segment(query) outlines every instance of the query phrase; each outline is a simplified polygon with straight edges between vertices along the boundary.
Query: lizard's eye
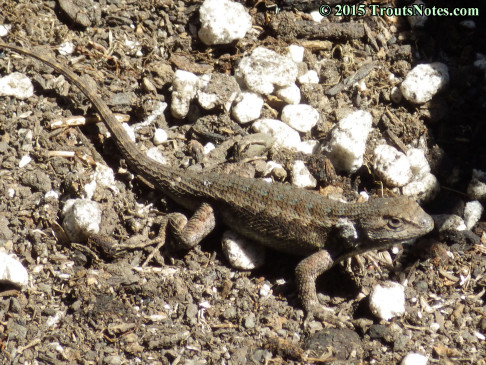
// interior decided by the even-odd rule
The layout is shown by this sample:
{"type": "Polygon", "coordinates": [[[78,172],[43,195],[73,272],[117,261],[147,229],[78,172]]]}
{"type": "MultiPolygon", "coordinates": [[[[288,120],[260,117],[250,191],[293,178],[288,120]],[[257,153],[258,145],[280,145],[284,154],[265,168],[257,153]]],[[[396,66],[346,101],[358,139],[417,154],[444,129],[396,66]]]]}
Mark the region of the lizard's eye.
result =
{"type": "Polygon", "coordinates": [[[388,220],[388,226],[391,228],[397,228],[401,226],[402,224],[402,220],[399,218],[393,217],[388,220]]]}

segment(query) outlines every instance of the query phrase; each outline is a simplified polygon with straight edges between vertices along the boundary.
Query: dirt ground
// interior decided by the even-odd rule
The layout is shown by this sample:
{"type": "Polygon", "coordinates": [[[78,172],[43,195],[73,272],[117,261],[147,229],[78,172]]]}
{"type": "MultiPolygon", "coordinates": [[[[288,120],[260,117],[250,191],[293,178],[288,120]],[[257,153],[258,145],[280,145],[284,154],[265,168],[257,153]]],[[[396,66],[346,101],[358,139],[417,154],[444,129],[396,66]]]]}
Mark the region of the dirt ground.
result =
{"type": "MultiPolygon", "coordinates": [[[[82,243],[67,242],[61,238],[62,208],[67,200],[79,197],[94,168],[89,158],[104,163],[115,171],[116,189],[99,187],[93,197],[103,208],[102,232],[121,242],[145,242],[155,238],[157,216],[182,209],[127,172],[112,141],[104,136],[104,126],[99,123],[53,130],[46,127],[58,117],[95,115],[94,109],[78,90],[39,62],[7,52],[0,54],[0,75],[16,71],[25,73],[34,81],[34,96],[24,100],[0,97],[0,244],[6,252],[15,253],[29,273],[29,286],[21,289],[4,284],[0,285],[0,364],[303,364],[310,363],[397,364],[409,352],[423,353],[433,364],[486,364],[486,267],[483,219],[469,232],[432,233],[414,245],[391,253],[392,267],[379,257],[354,259],[331,270],[317,281],[324,304],[334,308],[336,321],[321,321],[305,314],[297,298],[293,271],[300,258],[278,253],[267,254],[265,267],[249,273],[231,268],[224,258],[219,244],[224,227],[218,227],[199,247],[188,252],[174,252],[167,244],[143,267],[155,244],[109,257],[82,243]],[[366,297],[374,283],[388,279],[406,283],[406,314],[390,321],[378,321],[369,311],[366,297]],[[81,151],[92,157],[52,157],[54,151],[81,151]],[[33,161],[19,168],[19,160],[28,153],[33,161]],[[60,196],[45,196],[52,189],[60,196]]],[[[425,208],[430,214],[462,213],[472,168],[486,170],[485,77],[473,64],[478,53],[486,54],[485,1],[461,2],[461,6],[481,6],[474,30],[461,25],[462,18],[429,17],[425,28],[412,30],[405,18],[359,17],[330,17],[330,24],[344,24],[340,31],[311,28],[309,16],[281,1],[278,13],[273,1],[246,1],[256,33],[232,45],[206,47],[197,39],[199,1],[145,0],[100,0],[97,12],[89,1],[0,0],[0,23],[13,26],[3,41],[47,52],[79,74],[89,75],[112,111],[127,115],[134,124],[152,114],[158,102],[171,102],[170,88],[174,70],[182,69],[194,72],[231,74],[244,53],[260,45],[283,53],[289,44],[304,44],[307,68],[319,70],[321,84],[302,88],[303,101],[320,110],[321,122],[302,139],[325,139],[341,110],[366,109],[374,116],[370,140],[385,138],[392,146],[413,144],[419,137],[425,138],[432,170],[441,183],[441,193],[425,208]],[[390,92],[415,64],[439,61],[448,65],[451,80],[447,89],[421,107],[390,101],[390,92]],[[352,85],[335,94],[327,91],[370,61],[376,65],[363,77],[367,89],[358,93],[352,85]],[[55,49],[66,40],[76,45],[73,55],[61,56],[55,49]],[[81,5],[83,16],[69,17],[75,3],[81,5]],[[385,79],[387,69],[395,73],[397,80],[385,79]],[[366,25],[364,35],[356,31],[366,25]]],[[[232,148],[234,139],[252,131],[234,122],[222,111],[196,112],[184,121],[173,120],[168,109],[153,124],[138,131],[138,145],[151,148],[155,126],[167,130],[171,143],[158,147],[173,166],[219,165],[221,161],[199,161],[192,146],[209,142],[229,146],[222,155],[227,163],[240,163],[232,148]]],[[[354,175],[320,179],[321,187],[330,180],[350,194],[357,186],[372,193],[380,188],[369,169],[361,169],[354,175]]],[[[268,97],[262,114],[271,117],[282,109],[280,101],[268,97]]],[[[316,2],[300,0],[293,3],[302,10],[316,2]]],[[[314,160],[316,176],[325,167],[314,160]]],[[[296,157],[286,152],[282,159],[290,161],[296,157]]],[[[453,7],[456,3],[444,1],[440,5],[453,7]]],[[[259,170],[252,160],[248,169],[259,170]]],[[[364,162],[370,161],[369,148],[364,162]]]]}

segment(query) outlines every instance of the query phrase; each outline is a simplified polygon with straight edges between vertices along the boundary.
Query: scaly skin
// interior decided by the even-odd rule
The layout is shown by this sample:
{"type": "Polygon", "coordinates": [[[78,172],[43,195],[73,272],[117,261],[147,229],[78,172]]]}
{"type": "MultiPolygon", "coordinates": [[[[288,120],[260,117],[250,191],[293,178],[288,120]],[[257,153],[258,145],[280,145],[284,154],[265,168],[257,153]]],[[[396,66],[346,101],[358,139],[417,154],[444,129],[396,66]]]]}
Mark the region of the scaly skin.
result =
{"type": "Polygon", "coordinates": [[[102,99],[72,71],[47,57],[16,46],[0,43],[0,48],[8,49],[37,59],[48,65],[78,87],[95,107],[112,135],[124,158],[132,170],[154,184],[156,188],[184,207],[196,212],[190,220],[181,214],[173,213],[168,216],[169,224],[173,234],[183,247],[190,248],[200,242],[214,227],[217,219],[236,232],[261,244],[283,252],[306,257],[298,266],[296,271],[300,297],[306,310],[314,312],[319,311],[315,285],[315,279],[334,264],[345,257],[372,249],[386,247],[394,243],[411,240],[430,232],[433,228],[433,220],[416,202],[406,197],[378,198],[365,203],[343,203],[325,198],[315,192],[300,189],[288,184],[268,183],[261,180],[221,174],[209,173],[196,174],[163,165],[148,157],[137,148],[102,99]]]}

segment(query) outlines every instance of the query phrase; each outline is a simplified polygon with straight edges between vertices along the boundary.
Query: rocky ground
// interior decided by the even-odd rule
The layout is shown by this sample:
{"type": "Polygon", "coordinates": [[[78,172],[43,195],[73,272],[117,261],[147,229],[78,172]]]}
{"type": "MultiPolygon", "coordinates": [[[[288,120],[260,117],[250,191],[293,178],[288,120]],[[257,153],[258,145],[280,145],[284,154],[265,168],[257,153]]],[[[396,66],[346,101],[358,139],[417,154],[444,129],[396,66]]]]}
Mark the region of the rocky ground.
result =
{"type": "MultiPolygon", "coordinates": [[[[486,266],[485,225],[482,219],[469,230],[436,230],[412,246],[348,260],[324,274],[317,282],[322,301],[336,312],[328,321],[306,316],[297,298],[293,271],[300,258],[268,251],[264,267],[251,272],[232,269],[219,246],[224,227],[218,227],[202,244],[189,252],[173,251],[168,243],[156,252],[158,219],[166,213],[183,210],[128,171],[101,122],[51,130],[51,122],[73,116],[94,117],[95,111],[80,92],[39,62],[12,52],[0,53],[0,76],[16,71],[25,74],[34,83],[34,95],[23,100],[10,96],[0,96],[0,242],[2,251],[15,254],[28,273],[29,283],[21,288],[6,281],[0,285],[0,363],[5,364],[254,364],[357,363],[395,364],[411,353],[424,354],[432,364],[485,364],[486,352],[486,266]],[[111,237],[118,243],[139,246],[108,255],[97,247],[65,238],[62,210],[69,199],[83,198],[98,164],[106,165],[115,172],[115,181],[96,188],[91,197],[102,209],[101,233],[111,237]],[[389,320],[379,320],[369,311],[368,294],[376,283],[391,280],[405,285],[405,313],[389,320]]],[[[399,150],[420,147],[441,187],[437,196],[423,206],[431,214],[454,214],[463,217],[465,204],[474,199],[468,191],[473,169],[486,171],[484,73],[476,62],[486,55],[484,1],[461,2],[461,6],[479,8],[479,18],[429,17],[423,28],[412,28],[406,17],[330,16],[322,26],[312,21],[308,11],[321,3],[309,1],[245,1],[253,26],[243,39],[225,45],[207,46],[198,39],[200,1],[79,0],[75,1],[0,0],[0,25],[9,25],[1,40],[50,54],[80,75],[88,75],[112,111],[124,115],[132,126],[154,115],[153,121],[137,129],[137,143],[144,151],[154,147],[154,130],[165,129],[169,140],[157,146],[158,154],[174,166],[263,175],[262,161],[270,158],[281,163],[283,169],[272,178],[286,181],[295,160],[305,160],[323,194],[338,193],[352,201],[363,189],[372,194],[390,193],[373,170],[373,148],[383,141],[399,150]],[[372,123],[363,164],[355,173],[335,173],[324,156],[312,156],[276,148],[267,151],[268,140],[247,141],[253,130],[250,124],[238,124],[225,108],[201,109],[194,100],[188,116],[175,119],[171,111],[173,71],[184,70],[196,74],[233,75],[239,61],[260,45],[285,55],[289,45],[303,45],[305,69],[318,71],[319,84],[299,84],[303,103],[314,106],[320,117],[310,132],[300,133],[302,140],[326,141],[342,115],[354,109],[371,112],[372,123]],[[392,98],[392,92],[417,63],[443,62],[447,66],[451,81],[431,101],[419,105],[392,98]],[[245,159],[238,153],[240,145],[264,146],[245,159]],[[69,55],[60,55],[59,46],[70,41],[75,47],[69,55]],[[210,155],[204,155],[203,146],[210,142],[218,148],[210,155]],[[161,103],[169,107],[157,115],[161,103]],[[473,19],[475,26],[460,22],[473,19]]],[[[261,117],[278,119],[285,103],[276,95],[265,95],[261,117]]],[[[441,6],[457,7],[456,2],[446,1],[441,6]]]]}

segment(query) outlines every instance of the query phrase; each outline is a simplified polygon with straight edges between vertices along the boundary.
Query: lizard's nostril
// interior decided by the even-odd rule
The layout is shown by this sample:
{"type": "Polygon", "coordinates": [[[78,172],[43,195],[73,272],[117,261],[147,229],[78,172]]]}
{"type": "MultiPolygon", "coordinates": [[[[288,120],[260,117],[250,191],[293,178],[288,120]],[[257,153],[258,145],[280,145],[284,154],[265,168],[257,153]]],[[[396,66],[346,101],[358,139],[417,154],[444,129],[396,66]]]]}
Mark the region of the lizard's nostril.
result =
{"type": "Polygon", "coordinates": [[[429,231],[433,229],[434,225],[434,221],[432,217],[429,215],[425,215],[422,221],[423,228],[424,227],[425,227],[429,229],[429,231]]]}

